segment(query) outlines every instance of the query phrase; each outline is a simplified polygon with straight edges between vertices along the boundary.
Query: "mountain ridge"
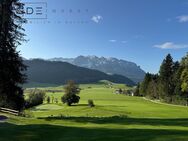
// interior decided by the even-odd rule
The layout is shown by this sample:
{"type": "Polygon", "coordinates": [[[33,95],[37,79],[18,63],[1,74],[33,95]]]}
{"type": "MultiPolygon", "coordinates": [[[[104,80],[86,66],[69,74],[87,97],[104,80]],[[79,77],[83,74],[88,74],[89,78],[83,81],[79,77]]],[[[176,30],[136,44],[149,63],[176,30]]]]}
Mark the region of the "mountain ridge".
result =
{"type": "Polygon", "coordinates": [[[145,71],[140,68],[136,63],[128,61],[121,59],[119,59],[112,57],[107,58],[103,57],[98,57],[94,55],[84,56],[80,55],[80,56],[73,58],[65,58],[59,57],[48,59],[50,61],[56,61],[67,62],[77,66],[83,67],[87,68],[101,71],[108,74],[118,74],[127,77],[137,83],[142,81],[145,75],[145,71]]]}
{"type": "Polygon", "coordinates": [[[46,83],[51,84],[64,84],[69,80],[73,80],[78,83],[95,83],[101,80],[108,80],[115,83],[122,83],[133,86],[135,83],[129,79],[124,76],[119,75],[115,74],[116,75],[110,75],[100,71],[86,68],[73,65],[69,63],[60,61],[50,61],[39,59],[32,59],[30,60],[24,60],[24,64],[29,67],[28,68],[26,72],[26,73],[28,77],[28,82],[46,83]]]}

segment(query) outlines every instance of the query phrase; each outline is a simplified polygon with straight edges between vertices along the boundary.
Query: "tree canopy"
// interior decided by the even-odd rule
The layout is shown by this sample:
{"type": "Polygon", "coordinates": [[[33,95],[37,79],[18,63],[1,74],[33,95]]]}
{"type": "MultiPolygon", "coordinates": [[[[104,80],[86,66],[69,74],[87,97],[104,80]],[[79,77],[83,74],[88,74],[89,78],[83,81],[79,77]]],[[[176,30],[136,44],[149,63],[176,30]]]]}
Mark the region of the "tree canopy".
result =
{"type": "Polygon", "coordinates": [[[158,74],[154,75],[154,74],[147,73],[142,83],[137,86],[137,95],[144,96],[153,99],[157,99],[170,103],[180,104],[187,105],[188,103],[188,57],[188,53],[185,57],[184,56],[180,62],[174,62],[173,59],[170,54],[168,54],[162,63],[158,74]]]}
{"type": "Polygon", "coordinates": [[[64,87],[65,93],[63,97],[62,98],[62,102],[68,104],[66,105],[71,106],[71,104],[78,103],[80,99],[81,98],[77,95],[80,93],[80,89],[78,85],[76,85],[74,81],[68,81],[67,85],[64,87]]]}

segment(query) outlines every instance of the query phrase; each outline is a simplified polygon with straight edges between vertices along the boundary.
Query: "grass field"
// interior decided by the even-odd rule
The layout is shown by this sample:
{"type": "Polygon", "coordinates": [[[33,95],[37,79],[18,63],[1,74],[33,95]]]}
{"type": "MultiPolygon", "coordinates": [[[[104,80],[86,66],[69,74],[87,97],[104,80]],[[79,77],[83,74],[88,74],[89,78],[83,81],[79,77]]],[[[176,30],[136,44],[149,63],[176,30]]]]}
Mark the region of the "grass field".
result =
{"type": "MultiPolygon", "coordinates": [[[[152,102],[139,97],[132,97],[114,94],[114,89],[120,87],[124,87],[124,85],[114,85],[115,88],[108,88],[103,84],[95,84],[81,85],[82,90],[80,95],[81,99],[80,103],[77,105],[69,107],[60,103],[60,99],[63,93],[61,92],[53,93],[47,93],[47,95],[52,96],[59,99],[59,104],[47,104],[45,103],[34,108],[27,112],[33,117],[30,118],[17,117],[6,115],[10,117],[6,122],[0,123],[0,141],[108,141],[160,141],[188,141],[188,108],[161,104],[152,102]],[[93,99],[96,106],[90,109],[87,105],[87,99],[93,99]]],[[[57,87],[53,88],[41,88],[44,89],[52,89],[61,90],[63,87],[57,87]]]]}

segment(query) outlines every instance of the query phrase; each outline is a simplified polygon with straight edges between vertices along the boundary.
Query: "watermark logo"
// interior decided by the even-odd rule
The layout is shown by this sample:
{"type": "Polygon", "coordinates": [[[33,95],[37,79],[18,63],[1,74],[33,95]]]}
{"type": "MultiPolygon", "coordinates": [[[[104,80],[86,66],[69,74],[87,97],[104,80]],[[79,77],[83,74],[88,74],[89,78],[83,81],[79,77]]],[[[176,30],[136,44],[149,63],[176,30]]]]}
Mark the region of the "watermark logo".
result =
{"type": "Polygon", "coordinates": [[[27,2],[29,3],[24,3],[23,9],[24,13],[24,14],[21,15],[26,19],[47,19],[47,3],[45,2],[27,2]]]}
{"type": "MultiPolygon", "coordinates": [[[[73,24],[87,24],[89,23],[91,19],[91,15],[89,13],[89,9],[87,8],[79,8],[79,7],[75,9],[63,7],[57,7],[59,8],[52,7],[48,7],[48,3],[46,2],[25,2],[27,3],[23,3],[23,5],[17,6],[15,9],[16,13],[20,15],[22,17],[28,21],[25,23],[34,24],[73,24]]],[[[100,20],[99,18],[98,20],[100,20]]]]}

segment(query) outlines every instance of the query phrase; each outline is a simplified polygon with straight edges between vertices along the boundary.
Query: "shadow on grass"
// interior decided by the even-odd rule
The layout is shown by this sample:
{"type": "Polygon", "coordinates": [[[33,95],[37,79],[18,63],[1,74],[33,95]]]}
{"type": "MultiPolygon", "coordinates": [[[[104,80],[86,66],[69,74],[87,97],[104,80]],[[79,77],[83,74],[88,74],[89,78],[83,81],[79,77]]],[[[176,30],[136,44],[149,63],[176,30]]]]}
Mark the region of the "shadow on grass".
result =
{"type": "Polygon", "coordinates": [[[53,125],[46,125],[42,124],[32,125],[17,125],[6,123],[1,123],[0,126],[0,141],[157,141],[178,141],[176,140],[187,141],[188,139],[188,131],[171,130],[167,130],[157,129],[158,130],[150,129],[117,129],[95,128],[88,128],[72,127],[68,127],[53,125]]]}
{"type": "Polygon", "coordinates": [[[122,116],[104,117],[70,117],[62,116],[58,116],[56,117],[47,117],[41,118],[39,119],[44,119],[48,121],[55,120],[66,120],[83,123],[87,123],[104,124],[112,124],[129,125],[145,125],[162,126],[177,126],[188,127],[188,120],[187,118],[167,119],[143,118],[130,118],[126,116],[122,116]]]}
{"type": "Polygon", "coordinates": [[[74,106],[78,107],[82,106],[86,107],[84,106],[88,107],[88,104],[74,104],[69,107],[74,107],[74,106]]]}
{"type": "Polygon", "coordinates": [[[0,121],[3,121],[7,119],[9,117],[3,116],[5,115],[0,115],[0,121]]]}

